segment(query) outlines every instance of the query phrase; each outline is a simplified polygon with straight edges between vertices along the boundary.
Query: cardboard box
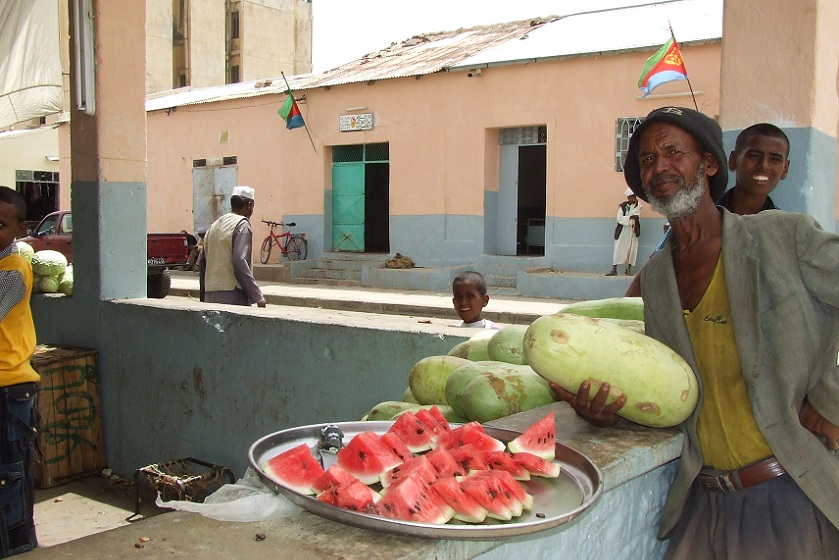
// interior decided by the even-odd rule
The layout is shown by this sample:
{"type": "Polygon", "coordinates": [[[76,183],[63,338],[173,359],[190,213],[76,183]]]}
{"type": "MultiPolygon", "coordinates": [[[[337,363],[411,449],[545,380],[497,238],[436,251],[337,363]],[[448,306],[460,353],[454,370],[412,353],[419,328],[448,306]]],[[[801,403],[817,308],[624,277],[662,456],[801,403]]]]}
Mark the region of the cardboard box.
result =
{"type": "Polygon", "coordinates": [[[33,474],[37,488],[48,488],[102,470],[106,465],[101,418],[100,398],[98,388],[98,351],[89,349],[43,345],[38,345],[31,359],[32,366],[41,376],[38,406],[41,416],[39,428],[38,442],[42,455],[40,463],[33,460],[33,474]]]}

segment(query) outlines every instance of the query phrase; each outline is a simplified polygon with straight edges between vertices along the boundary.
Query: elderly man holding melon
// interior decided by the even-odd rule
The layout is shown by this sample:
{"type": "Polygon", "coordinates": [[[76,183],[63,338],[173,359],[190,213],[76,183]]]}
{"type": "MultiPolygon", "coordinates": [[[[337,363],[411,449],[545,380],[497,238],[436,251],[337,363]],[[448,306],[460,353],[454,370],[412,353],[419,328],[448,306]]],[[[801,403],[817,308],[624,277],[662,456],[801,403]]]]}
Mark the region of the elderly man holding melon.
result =
{"type": "MultiPolygon", "coordinates": [[[[726,161],[720,126],[713,119],[685,107],[665,107],[652,111],[631,137],[625,165],[625,180],[636,195],[669,220],[673,233],[664,249],[653,255],[639,273],[646,334],[669,346],[689,363],[700,383],[700,400],[691,416],[680,426],[685,436],[679,467],[663,512],[659,538],[670,539],[666,557],[681,559],[738,558],[833,558],[839,548],[839,376],[836,359],[839,342],[838,236],[824,231],[810,215],[775,211],[740,217],[714,204],[727,186],[726,161]]],[[[592,424],[607,426],[613,424],[627,400],[625,395],[609,403],[609,385],[604,382],[589,400],[590,382],[583,382],[576,395],[552,384],[557,394],[592,424]]]]}

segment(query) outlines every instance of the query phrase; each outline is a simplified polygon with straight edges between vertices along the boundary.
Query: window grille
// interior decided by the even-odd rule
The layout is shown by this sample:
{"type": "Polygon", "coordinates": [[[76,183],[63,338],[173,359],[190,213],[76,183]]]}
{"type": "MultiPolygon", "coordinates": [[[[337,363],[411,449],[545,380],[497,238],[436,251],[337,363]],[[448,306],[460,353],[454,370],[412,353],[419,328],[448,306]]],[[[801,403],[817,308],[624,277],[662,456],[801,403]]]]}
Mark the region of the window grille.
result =
{"type": "Polygon", "coordinates": [[[205,159],[197,159],[193,160],[193,168],[197,168],[206,167],[207,165],[207,160],[205,159]]]}
{"type": "Polygon", "coordinates": [[[233,165],[237,164],[238,157],[236,156],[225,156],[222,161],[222,165],[233,165]]]}
{"type": "Polygon", "coordinates": [[[617,118],[616,123],[615,165],[615,172],[623,172],[624,168],[624,163],[630,139],[635,130],[645,120],[641,117],[631,117],[627,118],[617,118]]]}
{"type": "Polygon", "coordinates": [[[499,145],[524,145],[547,144],[547,126],[536,126],[534,127],[506,128],[499,131],[499,145]]]}

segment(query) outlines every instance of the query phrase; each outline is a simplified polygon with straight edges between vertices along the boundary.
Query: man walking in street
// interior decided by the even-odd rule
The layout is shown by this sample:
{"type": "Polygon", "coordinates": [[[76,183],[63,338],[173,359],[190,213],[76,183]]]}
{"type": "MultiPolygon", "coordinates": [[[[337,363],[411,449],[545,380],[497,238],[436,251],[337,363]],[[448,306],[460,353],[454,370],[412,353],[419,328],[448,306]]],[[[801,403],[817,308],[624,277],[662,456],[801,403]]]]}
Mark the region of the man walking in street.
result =
{"type": "Polygon", "coordinates": [[[252,232],[249,220],[254,210],[254,189],[248,186],[235,186],[230,201],[231,211],[217,219],[210,227],[205,236],[202,251],[198,258],[199,271],[200,299],[205,302],[249,306],[256,302],[258,307],[266,307],[266,302],[261,290],[254,279],[251,263],[252,247],[252,232]]]}

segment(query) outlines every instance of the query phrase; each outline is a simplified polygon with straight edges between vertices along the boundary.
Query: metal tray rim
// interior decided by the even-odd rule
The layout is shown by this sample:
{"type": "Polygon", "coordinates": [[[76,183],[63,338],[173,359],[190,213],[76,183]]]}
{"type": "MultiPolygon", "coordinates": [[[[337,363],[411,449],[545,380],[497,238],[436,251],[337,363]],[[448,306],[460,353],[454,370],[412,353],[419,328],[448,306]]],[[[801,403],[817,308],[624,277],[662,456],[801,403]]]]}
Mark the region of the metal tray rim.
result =
{"type": "MultiPolygon", "coordinates": [[[[251,466],[267,486],[306,511],[331,520],[360,528],[407,536],[439,539],[474,540],[489,540],[528,534],[553,528],[572,520],[593,505],[603,492],[602,472],[589,458],[577,450],[557,442],[558,455],[566,455],[575,462],[564,462],[561,476],[569,476],[580,486],[583,497],[583,503],[563,514],[529,522],[512,521],[495,524],[448,524],[442,525],[396,520],[375,515],[351,511],[318,501],[315,497],[301,494],[275,481],[263,471],[257,458],[263,448],[281,439],[292,441],[294,437],[316,440],[324,424],[310,424],[268,434],[255,441],[249,448],[248,457],[251,466]],[[589,479],[581,481],[576,473],[568,468],[581,471],[589,479]]],[[[392,425],[393,421],[332,422],[345,432],[372,431],[383,433],[392,425]]],[[[484,426],[487,433],[506,442],[520,434],[516,431],[484,426]]],[[[460,424],[451,424],[454,428],[460,424]]]]}

